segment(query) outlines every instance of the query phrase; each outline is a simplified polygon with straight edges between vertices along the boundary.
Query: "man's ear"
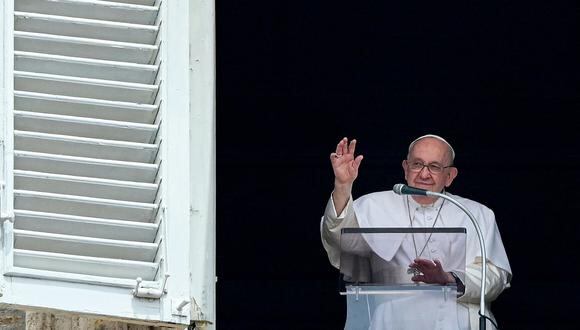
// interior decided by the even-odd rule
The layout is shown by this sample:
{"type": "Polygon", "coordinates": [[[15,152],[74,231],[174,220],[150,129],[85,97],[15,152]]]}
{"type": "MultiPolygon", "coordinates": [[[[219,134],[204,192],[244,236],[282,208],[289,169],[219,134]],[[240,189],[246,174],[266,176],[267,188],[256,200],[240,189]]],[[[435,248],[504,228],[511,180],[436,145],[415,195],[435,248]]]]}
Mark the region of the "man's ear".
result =
{"type": "Polygon", "coordinates": [[[448,172],[445,179],[446,179],[445,186],[445,187],[449,187],[452,183],[455,178],[457,177],[458,173],[458,169],[455,167],[451,167],[448,172]]]}
{"type": "Polygon", "coordinates": [[[401,164],[403,168],[404,172],[404,177],[406,182],[408,180],[407,177],[407,171],[406,160],[403,160],[401,164]]]}

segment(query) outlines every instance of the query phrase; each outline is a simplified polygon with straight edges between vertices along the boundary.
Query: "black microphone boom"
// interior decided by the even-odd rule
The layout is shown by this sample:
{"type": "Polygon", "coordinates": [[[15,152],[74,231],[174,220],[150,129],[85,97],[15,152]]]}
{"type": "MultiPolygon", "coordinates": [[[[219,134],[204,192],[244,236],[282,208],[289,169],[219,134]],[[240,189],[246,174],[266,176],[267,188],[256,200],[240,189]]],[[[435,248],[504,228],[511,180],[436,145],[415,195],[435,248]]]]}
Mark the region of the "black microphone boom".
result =
{"type": "Polygon", "coordinates": [[[408,185],[402,184],[395,184],[393,188],[393,190],[396,194],[401,195],[416,195],[427,196],[429,192],[430,191],[418,188],[410,187],[408,185]]]}

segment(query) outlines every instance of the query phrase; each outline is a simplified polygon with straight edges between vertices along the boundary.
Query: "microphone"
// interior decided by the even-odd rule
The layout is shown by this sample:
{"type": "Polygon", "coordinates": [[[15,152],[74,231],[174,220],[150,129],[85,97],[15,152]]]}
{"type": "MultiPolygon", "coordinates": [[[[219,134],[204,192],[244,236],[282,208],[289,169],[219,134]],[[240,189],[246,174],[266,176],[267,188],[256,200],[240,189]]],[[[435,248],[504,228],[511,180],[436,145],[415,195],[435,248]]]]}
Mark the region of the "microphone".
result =
{"type": "Polygon", "coordinates": [[[462,204],[446,194],[434,192],[418,188],[410,187],[404,184],[394,184],[393,191],[399,195],[411,195],[434,196],[443,198],[451,202],[463,211],[469,218],[476,230],[479,242],[483,263],[481,272],[480,293],[479,330],[485,330],[486,328],[485,302],[487,263],[487,254],[483,234],[478,223],[472,213],[462,204]]]}
{"type": "Polygon", "coordinates": [[[407,185],[403,184],[395,184],[393,188],[393,190],[396,194],[401,195],[417,195],[426,196],[430,195],[431,192],[427,190],[418,188],[411,187],[407,185]]]}

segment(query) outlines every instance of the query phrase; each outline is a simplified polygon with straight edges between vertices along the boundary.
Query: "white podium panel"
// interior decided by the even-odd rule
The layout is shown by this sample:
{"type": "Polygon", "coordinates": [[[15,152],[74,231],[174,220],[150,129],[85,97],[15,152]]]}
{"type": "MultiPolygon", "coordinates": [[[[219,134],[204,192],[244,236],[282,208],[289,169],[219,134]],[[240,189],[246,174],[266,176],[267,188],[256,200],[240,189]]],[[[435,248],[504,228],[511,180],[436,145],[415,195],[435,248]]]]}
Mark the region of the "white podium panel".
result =
{"type": "Polygon", "coordinates": [[[378,330],[395,329],[400,330],[429,329],[462,330],[468,328],[468,310],[457,303],[457,284],[430,284],[412,281],[413,276],[421,274],[419,270],[410,267],[416,258],[440,262],[444,272],[453,272],[463,283],[465,278],[465,250],[466,228],[344,228],[341,237],[341,294],[346,296],[347,304],[347,317],[345,330],[378,330]]]}

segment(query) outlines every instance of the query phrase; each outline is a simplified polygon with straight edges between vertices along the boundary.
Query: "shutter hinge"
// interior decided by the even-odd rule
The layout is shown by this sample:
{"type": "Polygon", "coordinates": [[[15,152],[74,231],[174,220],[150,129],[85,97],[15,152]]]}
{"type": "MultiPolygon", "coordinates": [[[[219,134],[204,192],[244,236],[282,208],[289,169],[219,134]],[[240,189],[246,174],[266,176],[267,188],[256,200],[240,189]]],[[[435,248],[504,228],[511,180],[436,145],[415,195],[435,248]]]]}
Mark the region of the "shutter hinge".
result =
{"type": "Polygon", "coordinates": [[[165,274],[165,276],[161,288],[150,287],[146,287],[142,286],[142,278],[136,278],[136,284],[135,289],[132,290],[133,296],[141,298],[145,298],[160,299],[166,292],[165,288],[169,274],[165,274]]]}

